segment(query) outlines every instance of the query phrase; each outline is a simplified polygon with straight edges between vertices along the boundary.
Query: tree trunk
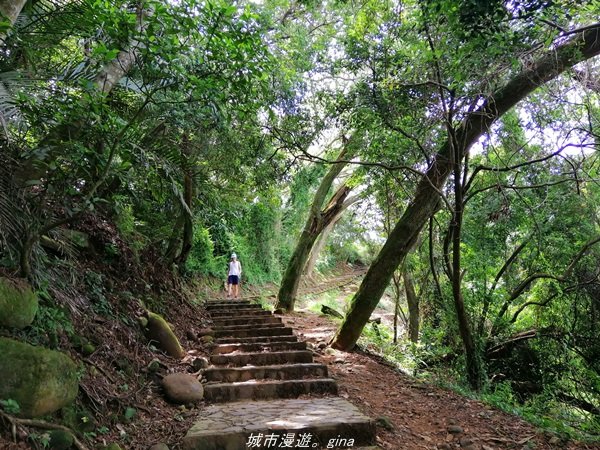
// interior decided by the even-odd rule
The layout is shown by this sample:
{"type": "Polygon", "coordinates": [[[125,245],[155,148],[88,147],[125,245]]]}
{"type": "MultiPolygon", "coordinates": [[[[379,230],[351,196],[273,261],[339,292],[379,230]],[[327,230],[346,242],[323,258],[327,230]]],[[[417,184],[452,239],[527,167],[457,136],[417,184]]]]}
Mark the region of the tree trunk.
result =
{"type": "Polygon", "coordinates": [[[316,229],[314,233],[309,230],[304,230],[289,261],[280,286],[276,308],[283,308],[289,311],[293,311],[302,271],[305,266],[311,250],[319,234],[316,229]]]}
{"type": "MultiPolygon", "coordinates": [[[[364,327],[388,285],[394,271],[404,259],[417,239],[422,228],[437,209],[440,200],[438,192],[447,179],[452,169],[449,145],[447,141],[440,149],[425,175],[418,184],[413,200],[407,208],[369,269],[352,301],[350,309],[345,320],[332,341],[332,347],[343,350],[352,350],[364,327]]],[[[461,161],[465,153],[491,126],[500,117],[537,88],[560,74],[575,64],[600,54],[600,25],[597,25],[554,48],[513,78],[503,87],[482,103],[478,108],[467,115],[462,125],[457,129],[456,140],[461,146],[459,150],[461,161]]]]}
{"type": "Polygon", "coordinates": [[[193,176],[189,173],[184,174],[184,200],[187,207],[183,212],[184,218],[183,234],[181,251],[178,260],[179,264],[183,266],[186,262],[192,249],[193,239],[193,212],[192,214],[194,188],[193,181],[193,176]]]}
{"type": "MultiPolygon", "coordinates": [[[[310,253],[317,239],[324,228],[332,222],[343,207],[344,202],[350,190],[348,186],[342,185],[331,198],[326,207],[322,209],[328,193],[335,180],[347,163],[341,162],[332,165],[330,169],[321,182],[313,200],[307,221],[294,251],[286,268],[278,294],[276,309],[280,308],[289,311],[293,311],[298,288],[303,271],[306,266],[310,253]]],[[[337,160],[343,160],[349,152],[346,145],[338,156],[337,160]]]]}
{"type": "Polygon", "coordinates": [[[321,234],[318,238],[311,252],[308,260],[304,270],[304,275],[308,277],[312,277],[320,254],[324,248],[327,242],[327,239],[334,228],[337,221],[335,219],[332,223],[325,227],[321,234]]]}
{"type": "Polygon", "coordinates": [[[465,352],[467,381],[474,390],[480,390],[483,380],[483,370],[480,357],[473,336],[462,293],[461,236],[464,204],[463,199],[462,168],[460,151],[453,137],[451,137],[454,165],[454,193],[455,203],[450,232],[452,239],[452,269],[450,273],[455,310],[460,334],[465,352]]]}
{"type": "Polygon", "coordinates": [[[20,257],[20,276],[24,278],[30,278],[32,273],[31,262],[31,258],[33,250],[38,238],[38,234],[31,230],[32,229],[27,229],[24,236],[22,246],[20,257]]]}
{"type": "MultiPolygon", "coordinates": [[[[0,0],[0,14],[9,20],[11,25],[14,24],[20,13],[27,2],[27,0],[0,0]]],[[[0,33],[0,42],[4,43],[6,36],[4,33],[0,33]]]]}
{"type": "MultiPolygon", "coordinates": [[[[136,36],[143,33],[146,27],[145,18],[150,14],[150,10],[139,7],[137,13],[137,20],[134,34],[127,49],[121,51],[115,58],[104,65],[96,75],[94,83],[100,93],[107,96],[117,84],[133,67],[139,52],[140,42],[136,36]]],[[[49,132],[38,144],[39,148],[47,147],[51,148],[44,157],[44,161],[49,161],[56,157],[56,152],[61,150],[64,141],[76,140],[81,134],[85,127],[83,120],[79,118],[73,121],[51,128],[49,132]]],[[[40,159],[36,158],[23,161],[22,165],[15,171],[14,178],[16,183],[21,187],[26,181],[41,179],[46,175],[46,164],[40,164],[40,159]]],[[[10,3],[10,0],[0,0],[0,9],[1,2],[10,3]]]]}
{"type": "Polygon", "coordinates": [[[343,204],[341,209],[331,222],[323,229],[312,250],[308,261],[304,270],[304,275],[310,277],[311,277],[314,272],[318,258],[323,249],[327,243],[327,239],[341,218],[346,209],[353,204],[360,201],[360,196],[356,195],[347,199],[343,204]]]}
{"type": "Polygon", "coordinates": [[[184,217],[186,213],[183,211],[178,217],[170,237],[164,259],[170,267],[174,263],[178,256],[178,249],[182,247],[180,247],[180,236],[181,230],[184,225],[184,217]]]}
{"type": "Polygon", "coordinates": [[[139,6],[137,14],[137,20],[134,37],[130,41],[128,47],[118,53],[117,57],[106,64],[97,75],[94,81],[97,88],[102,94],[107,95],[115,86],[134,66],[141,44],[136,35],[142,34],[146,27],[145,18],[149,15],[150,11],[139,6]]]}
{"type": "Polygon", "coordinates": [[[407,299],[408,309],[408,335],[411,342],[417,343],[419,339],[419,328],[420,324],[419,309],[419,300],[416,294],[412,277],[412,275],[407,269],[403,273],[403,280],[407,299]]]}
{"type": "Polygon", "coordinates": [[[397,343],[398,339],[398,317],[400,313],[400,296],[399,281],[396,274],[394,274],[393,278],[395,299],[394,297],[394,306],[393,329],[393,344],[397,343]]]}

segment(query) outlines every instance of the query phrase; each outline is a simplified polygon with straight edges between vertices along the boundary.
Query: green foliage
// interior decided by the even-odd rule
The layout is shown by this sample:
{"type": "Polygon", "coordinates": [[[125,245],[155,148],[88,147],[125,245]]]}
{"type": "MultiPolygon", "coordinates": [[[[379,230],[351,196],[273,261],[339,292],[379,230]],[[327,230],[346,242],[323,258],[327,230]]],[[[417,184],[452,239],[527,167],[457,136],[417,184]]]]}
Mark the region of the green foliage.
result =
{"type": "Polygon", "coordinates": [[[193,274],[212,275],[217,277],[222,275],[221,267],[223,258],[216,258],[214,255],[214,247],[209,230],[197,224],[194,231],[194,240],[192,250],[189,258],[186,264],[186,270],[193,274]]]}
{"type": "MultiPolygon", "coordinates": [[[[91,271],[87,271],[84,275],[84,282],[86,285],[89,298],[95,311],[106,316],[113,316],[114,314],[112,305],[106,297],[104,283],[104,275],[91,271]]],[[[113,246],[108,248],[117,248],[113,246]]]]}
{"type": "Polygon", "coordinates": [[[14,415],[19,414],[20,410],[20,406],[19,406],[18,402],[12,399],[8,399],[4,400],[0,399],[0,406],[6,413],[14,415]]]}
{"type": "Polygon", "coordinates": [[[18,334],[28,342],[55,348],[59,347],[59,338],[64,333],[68,338],[75,333],[69,312],[66,308],[57,306],[52,299],[41,301],[35,318],[32,325],[18,334]]]}
{"type": "Polygon", "coordinates": [[[135,417],[137,413],[137,409],[136,408],[128,407],[126,409],[123,418],[124,416],[125,421],[130,422],[135,417]]]}

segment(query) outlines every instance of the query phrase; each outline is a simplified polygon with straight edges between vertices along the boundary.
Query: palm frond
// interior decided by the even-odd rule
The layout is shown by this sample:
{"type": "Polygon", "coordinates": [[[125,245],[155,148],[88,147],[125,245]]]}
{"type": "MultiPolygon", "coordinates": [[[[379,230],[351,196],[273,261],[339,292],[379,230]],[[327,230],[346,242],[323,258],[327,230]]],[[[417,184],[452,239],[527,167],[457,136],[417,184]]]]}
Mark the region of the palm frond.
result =
{"type": "Polygon", "coordinates": [[[38,0],[32,2],[20,15],[15,23],[14,28],[15,33],[20,36],[29,35],[36,35],[43,34],[46,45],[57,42],[69,36],[76,34],[80,30],[89,29],[91,20],[94,16],[94,6],[92,0],[38,0]]]}
{"type": "Polygon", "coordinates": [[[56,77],[57,81],[67,82],[69,83],[78,82],[82,80],[93,81],[97,74],[97,69],[87,61],[81,61],[69,63],[61,67],[55,67],[54,69],[57,74],[56,77]]]}
{"type": "Polygon", "coordinates": [[[24,199],[12,180],[12,175],[11,170],[12,164],[4,158],[0,158],[0,249],[9,254],[12,259],[15,259],[20,251],[22,237],[23,239],[26,224],[30,218],[28,212],[24,199]]]}
{"type": "Polygon", "coordinates": [[[15,101],[15,94],[27,84],[27,82],[18,71],[0,72],[0,119],[4,125],[5,124],[18,121],[19,117],[20,117],[18,108],[15,101]]]}

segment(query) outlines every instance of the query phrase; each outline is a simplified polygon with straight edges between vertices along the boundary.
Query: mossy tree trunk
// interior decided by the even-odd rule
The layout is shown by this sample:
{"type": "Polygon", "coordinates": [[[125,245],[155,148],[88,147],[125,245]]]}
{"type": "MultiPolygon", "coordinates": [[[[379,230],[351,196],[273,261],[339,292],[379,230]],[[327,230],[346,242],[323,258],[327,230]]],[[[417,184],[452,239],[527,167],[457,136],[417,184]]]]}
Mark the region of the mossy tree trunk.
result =
{"type": "Polygon", "coordinates": [[[351,188],[344,184],[339,187],[324,208],[323,207],[329,192],[335,180],[339,175],[347,163],[342,161],[350,153],[346,144],[339,154],[337,160],[331,167],[320,183],[312,203],[306,223],[285,271],[278,294],[278,299],[276,307],[289,311],[293,311],[300,280],[311,251],[317,239],[323,230],[332,222],[343,207],[344,203],[351,188]]]}
{"type": "MultiPolygon", "coordinates": [[[[448,142],[442,145],[418,186],[411,202],[400,219],[396,224],[389,237],[369,269],[351,303],[350,308],[343,323],[330,344],[336,349],[351,350],[355,345],[364,327],[388,285],[394,271],[401,264],[415,242],[424,226],[437,209],[440,201],[439,193],[453,169],[451,147],[448,142]]],[[[504,86],[487,98],[478,108],[466,115],[461,125],[457,128],[455,142],[459,144],[457,161],[462,161],[466,151],[488,130],[495,121],[538,87],[555,78],[567,69],[580,62],[600,54],[600,24],[579,33],[569,40],[555,47],[514,77],[504,86]]]]}

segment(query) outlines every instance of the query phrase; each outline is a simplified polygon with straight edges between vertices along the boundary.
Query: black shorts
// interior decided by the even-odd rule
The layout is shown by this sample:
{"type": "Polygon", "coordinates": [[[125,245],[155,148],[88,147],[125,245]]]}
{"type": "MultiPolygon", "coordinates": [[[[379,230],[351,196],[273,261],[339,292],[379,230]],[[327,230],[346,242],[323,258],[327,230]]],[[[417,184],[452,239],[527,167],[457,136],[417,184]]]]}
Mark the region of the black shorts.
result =
{"type": "Polygon", "coordinates": [[[228,278],[228,284],[237,285],[239,284],[239,276],[237,275],[229,275],[228,278]]]}

